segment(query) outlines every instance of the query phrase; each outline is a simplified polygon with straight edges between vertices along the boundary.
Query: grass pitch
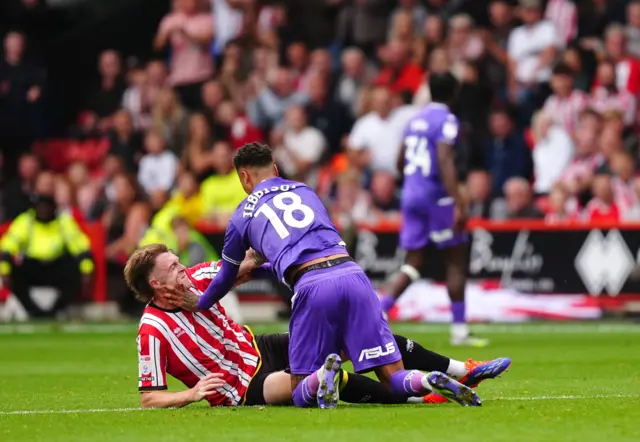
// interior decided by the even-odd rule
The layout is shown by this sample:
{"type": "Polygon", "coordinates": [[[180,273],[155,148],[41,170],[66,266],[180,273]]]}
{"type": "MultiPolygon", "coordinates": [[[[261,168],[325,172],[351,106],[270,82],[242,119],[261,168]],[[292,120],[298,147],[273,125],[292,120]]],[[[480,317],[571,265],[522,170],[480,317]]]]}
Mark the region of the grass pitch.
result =
{"type": "MultiPolygon", "coordinates": [[[[336,410],[299,409],[280,407],[209,409],[202,403],[177,410],[139,410],[137,386],[136,325],[45,325],[0,326],[0,441],[165,441],[216,440],[245,442],[342,440],[351,442],[366,441],[551,441],[599,441],[616,442],[640,440],[640,324],[587,324],[478,325],[476,331],[492,339],[492,345],[484,349],[461,349],[448,346],[447,326],[395,324],[394,331],[405,335],[436,351],[460,359],[486,359],[501,356],[514,358],[510,371],[500,379],[485,382],[477,390],[485,403],[480,408],[463,408],[455,404],[386,406],[342,405],[336,410]]],[[[285,325],[254,327],[257,333],[283,331],[285,325]]],[[[169,389],[179,389],[182,385],[173,379],[169,389]]]]}

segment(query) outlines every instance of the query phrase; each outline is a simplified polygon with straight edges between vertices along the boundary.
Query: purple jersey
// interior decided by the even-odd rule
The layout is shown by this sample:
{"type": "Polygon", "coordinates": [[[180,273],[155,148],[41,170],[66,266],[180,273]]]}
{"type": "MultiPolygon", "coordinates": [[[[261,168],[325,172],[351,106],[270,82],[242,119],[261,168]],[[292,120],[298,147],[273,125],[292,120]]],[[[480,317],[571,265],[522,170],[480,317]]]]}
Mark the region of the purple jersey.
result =
{"type": "Polygon", "coordinates": [[[447,106],[437,103],[431,103],[410,120],[404,134],[405,155],[404,179],[401,203],[403,222],[400,234],[400,246],[406,250],[418,250],[432,244],[440,248],[455,246],[467,241],[467,235],[453,230],[455,208],[453,199],[448,194],[441,180],[438,162],[437,145],[440,143],[455,144],[459,130],[457,118],[450,112],[447,106]]]}
{"type": "Polygon", "coordinates": [[[437,153],[437,144],[442,143],[455,144],[459,130],[459,124],[457,118],[452,114],[447,106],[437,103],[433,103],[428,105],[410,120],[404,133],[403,141],[405,150],[404,182],[402,192],[402,207],[424,207],[425,199],[438,199],[448,196],[441,181],[437,153]]]}
{"type": "Polygon", "coordinates": [[[286,283],[284,278],[286,269],[318,258],[346,252],[345,244],[330,219],[322,202],[312,189],[302,183],[286,180],[279,177],[274,177],[263,182],[256,186],[251,194],[237,208],[226,230],[224,247],[221,258],[237,265],[244,259],[246,250],[251,248],[260,253],[271,263],[278,279],[286,283]]]}

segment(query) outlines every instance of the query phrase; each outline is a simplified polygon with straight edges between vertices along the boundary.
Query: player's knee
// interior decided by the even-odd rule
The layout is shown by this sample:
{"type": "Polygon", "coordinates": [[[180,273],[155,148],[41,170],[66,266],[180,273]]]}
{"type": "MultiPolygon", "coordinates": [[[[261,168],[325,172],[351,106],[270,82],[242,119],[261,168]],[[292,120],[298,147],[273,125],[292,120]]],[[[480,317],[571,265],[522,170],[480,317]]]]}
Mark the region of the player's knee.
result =
{"type": "Polygon", "coordinates": [[[419,280],[421,276],[419,271],[413,266],[409,264],[405,264],[400,267],[400,272],[408,276],[412,282],[419,280]]]}

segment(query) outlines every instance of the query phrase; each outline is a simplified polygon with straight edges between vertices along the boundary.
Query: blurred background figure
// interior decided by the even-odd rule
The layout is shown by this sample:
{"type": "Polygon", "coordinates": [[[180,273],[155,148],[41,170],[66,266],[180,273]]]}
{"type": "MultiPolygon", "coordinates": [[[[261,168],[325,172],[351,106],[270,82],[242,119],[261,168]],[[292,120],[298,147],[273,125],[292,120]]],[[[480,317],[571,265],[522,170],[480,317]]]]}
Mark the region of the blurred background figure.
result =
{"type": "Polygon", "coordinates": [[[89,299],[91,294],[94,265],[91,253],[89,239],[83,232],[70,211],[59,207],[54,194],[56,187],[54,175],[46,170],[38,175],[31,195],[32,207],[18,216],[11,222],[9,229],[0,242],[0,249],[2,256],[0,263],[0,273],[3,279],[3,285],[9,287],[29,314],[35,318],[63,313],[82,289],[82,298],[89,299]]]}

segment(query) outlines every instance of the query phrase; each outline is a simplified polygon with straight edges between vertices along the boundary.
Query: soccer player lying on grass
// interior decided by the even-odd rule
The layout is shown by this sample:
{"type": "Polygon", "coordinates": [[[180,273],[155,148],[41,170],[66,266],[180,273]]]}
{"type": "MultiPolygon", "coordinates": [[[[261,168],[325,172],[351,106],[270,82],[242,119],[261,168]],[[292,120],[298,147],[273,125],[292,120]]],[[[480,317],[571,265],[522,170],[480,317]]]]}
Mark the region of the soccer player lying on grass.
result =
{"type": "MultiPolygon", "coordinates": [[[[212,406],[291,404],[292,394],[289,375],[285,371],[289,366],[288,352],[289,334],[271,334],[254,336],[248,328],[235,323],[225,315],[224,309],[218,305],[207,311],[192,313],[175,306],[171,286],[186,287],[197,297],[219,270],[219,263],[205,263],[188,269],[180,264],[177,257],[162,244],[151,244],[138,250],[130,257],[125,269],[125,279],[138,298],[148,303],[140,322],[138,345],[140,375],[139,385],[143,407],[180,407],[206,398],[212,406]],[[174,393],[167,392],[167,372],[190,388],[185,391],[174,393]]],[[[509,359],[500,359],[484,363],[469,360],[465,363],[441,356],[404,337],[396,335],[395,339],[407,367],[426,371],[441,371],[472,387],[484,379],[496,377],[508,367],[509,359]]],[[[345,402],[393,404],[407,402],[407,397],[395,397],[379,383],[364,376],[340,372],[341,397],[345,402]]],[[[253,259],[246,259],[239,274],[246,279],[256,264],[253,259]]],[[[443,397],[430,394],[423,399],[426,403],[447,402],[443,397]]],[[[317,394],[318,385],[313,389],[308,394],[317,394]]]]}

